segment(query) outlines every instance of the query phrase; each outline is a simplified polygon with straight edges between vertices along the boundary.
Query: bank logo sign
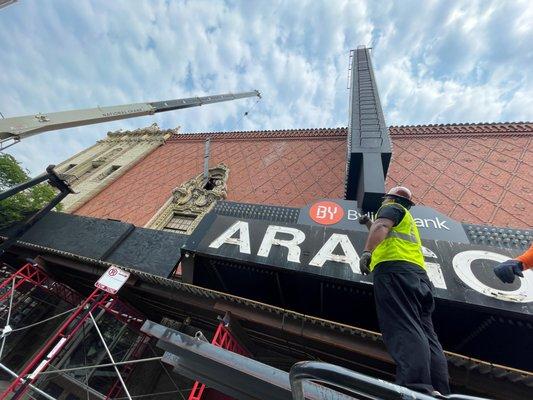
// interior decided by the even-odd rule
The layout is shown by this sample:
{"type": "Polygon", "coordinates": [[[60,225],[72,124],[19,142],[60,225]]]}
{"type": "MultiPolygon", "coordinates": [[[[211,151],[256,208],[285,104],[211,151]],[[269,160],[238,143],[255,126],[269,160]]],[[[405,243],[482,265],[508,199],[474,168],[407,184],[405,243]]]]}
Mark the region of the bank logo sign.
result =
{"type": "MultiPolygon", "coordinates": [[[[357,202],[338,199],[327,199],[317,201],[301,209],[298,224],[329,226],[341,229],[356,231],[366,232],[366,227],[361,225],[357,221],[363,212],[358,208],[357,202]]],[[[421,206],[413,206],[410,211],[419,230],[420,234],[423,239],[452,241],[458,243],[470,243],[461,223],[452,219],[436,210],[429,207],[421,206]]],[[[368,213],[371,220],[375,219],[375,213],[368,213]]]]}
{"type": "Polygon", "coordinates": [[[320,201],[315,203],[310,207],[309,211],[309,215],[312,220],[317,223],[323,225],[332,225],[337,223],[341,221],[344,216],[344,211],[342,207],[335,202],[331,201],[320,201]]]}

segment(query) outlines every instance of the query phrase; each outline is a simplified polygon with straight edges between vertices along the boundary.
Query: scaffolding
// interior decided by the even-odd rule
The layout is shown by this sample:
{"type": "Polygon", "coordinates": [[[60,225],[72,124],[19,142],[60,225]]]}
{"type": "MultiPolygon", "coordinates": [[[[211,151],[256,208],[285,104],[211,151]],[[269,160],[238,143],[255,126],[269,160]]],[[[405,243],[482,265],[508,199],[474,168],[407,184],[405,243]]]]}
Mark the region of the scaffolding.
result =
{"type": "MultiPolygon", "coordinates": [[[[216,329],[215,334],[211,342],[213,345],[247,357],[251,357],[250,352],[243,347],[232,334],[224,321],[221,321],[216,329]]],[[[198,381],[195,381],[191,392],[187,400],[201,400],[205,389],[206,385],[198,381]]]]}
{"type": "MultiPolygon", "coordinates": [[[[30,294],[38,288],[43,289],[67,303],[76,307],[58,315],[70,314],[54,333],[16,376],[14,380],[0,395],[0,400],[8,398],[19,399],[26,393],[29,388],[36,389],[34,385],[38,379],[51,365],[82,328],[88,320],[92,322],[104,347],[118,378],[106,394],[105,399],[115,398],[123,391],[130,400],[131,398],[125,383],[130,376],[136,363],[129,362],[123,363],[116,363],[99,328],[94,315],[99,311],[110,315],[139,334],[135,344],[130,349],[128,357],[138,361],[143,353],[150,338],[139,331],[145,319],[140,313],[114,296],[96,287],[88,297],[84,298],[68,287],[54,280],[35,263],[27,263],[14,273],[4,279],[0,285],[0,310],[2,317],[5,321],[5,326],[2,331],[2,341],[0,349],[0,359],[8,335],[15,330],[10,327],[11,316],[30,294]],[[122,368],[120,372],[118,366],[122,368]]],[[[3,365],[2,369],[12,375],[12,371],[3,365]]],[[[103,367],[100,364],[91,368],[103,367]]],[[[50,372],[62,372],[56,369],[50,372]]],[[[42,395],[42,390],[37,391],[42,395]]],[[[48,398],[54,397],[43,395],[48,398]]]]}

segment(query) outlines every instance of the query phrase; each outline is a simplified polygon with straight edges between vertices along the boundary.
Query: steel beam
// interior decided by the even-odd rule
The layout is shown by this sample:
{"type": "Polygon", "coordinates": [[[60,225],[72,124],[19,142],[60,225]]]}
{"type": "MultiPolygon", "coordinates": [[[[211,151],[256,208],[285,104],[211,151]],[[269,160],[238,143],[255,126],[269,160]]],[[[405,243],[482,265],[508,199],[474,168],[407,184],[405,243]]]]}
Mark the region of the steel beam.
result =
{"type": "Polygon", "coordinates": [[[26,138],[43,132],[100,123],[129,118],[150,115],[161,112],[182,109],[250,97],[261,97],[257,90],[248,92],[222,94],[200,97],[185,98],[162,101],[130,104],[57,112],[0,119],[0,143],[9,140],[26,138]]]}
{"type": "Polygon", "coordinates": [[[381,202],[381,198],[385,191],[385,180],[392,153],[391,142],[385,122],[371,61],[369,48],[362,46],[352,52],[349,125],[348,140],[348,152],[346,178],[346,199],[357,201],[359,206],[365,211],[376,211],[381,202]]]}
{"type": "MultiPolygon", "coordinates": [[[[173,366],[176,373],[201,382],[214,389],[239,400],[258,400],[262,399],[277,400],[292,400],[292,396],[288,373],[266,365],[254,360],[212,345],[179,332],[147,320],[140,331],[160,339],[157,346],[166,351],[162,361],[173,366]]],[[[304,383],[306,398],[311,399],[347,399],[351,398],[330,389],[311,383],[304,383]]]]}

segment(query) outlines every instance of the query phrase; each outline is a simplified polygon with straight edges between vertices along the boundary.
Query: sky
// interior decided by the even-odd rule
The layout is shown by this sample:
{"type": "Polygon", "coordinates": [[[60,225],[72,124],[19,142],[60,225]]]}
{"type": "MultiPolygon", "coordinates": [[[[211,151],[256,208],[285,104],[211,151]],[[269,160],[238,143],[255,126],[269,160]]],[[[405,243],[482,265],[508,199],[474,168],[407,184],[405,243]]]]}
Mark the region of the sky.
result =
{"type": "Polygon", "coordinates": [[[197,132],[335,127],[348,125],[348,73],[349,51],[359,45],[372,46],[373,63],[387,125],[533,121],[533,1],[451,1],[248,0],[239,1],[117,0],[20,0],[13,5],[0,9],[0,112],[6,117],[75,109],[259,89],[263,97],[261,101],[246,99],[102,124],[46,133],[24,140],[9,150],[34,176],[50,164],[57,164],[105,137],[108,131],[145,127],[155,122],[163,129],[180,127],[181,132],[197,132]]]}

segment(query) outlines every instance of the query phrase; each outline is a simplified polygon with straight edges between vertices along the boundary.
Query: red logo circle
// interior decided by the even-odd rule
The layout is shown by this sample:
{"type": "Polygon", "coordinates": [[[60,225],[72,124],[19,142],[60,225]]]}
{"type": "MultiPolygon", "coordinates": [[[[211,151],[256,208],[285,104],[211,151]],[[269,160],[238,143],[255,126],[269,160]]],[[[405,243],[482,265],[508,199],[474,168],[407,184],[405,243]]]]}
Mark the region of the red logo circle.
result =
{"type": "Polygon", "coordinates": [[[117,269],[113,268],[111,269],[110,269],[108,273],[110,276],[114,276],[117,275],[118,271],[117,269]]]}
{"type": "Polygon", "coordinates": [[[321,201],[312,205],[309,211],[310,218],[315,222],[319,224],[326,225],[330,225],[338,223],[342,219],[344,215],[344,211],[342,207],[336,203],[331,201],[321,201]]]}

